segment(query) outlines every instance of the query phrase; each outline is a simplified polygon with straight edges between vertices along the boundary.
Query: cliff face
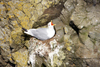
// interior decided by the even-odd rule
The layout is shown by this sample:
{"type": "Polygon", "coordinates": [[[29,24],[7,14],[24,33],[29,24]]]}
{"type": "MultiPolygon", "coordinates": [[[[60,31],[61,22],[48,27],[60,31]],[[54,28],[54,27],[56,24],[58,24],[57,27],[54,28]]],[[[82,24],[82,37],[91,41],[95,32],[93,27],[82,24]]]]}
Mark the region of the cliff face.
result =
{"type": "Polygon", "coordinates": [[[100,44],[100,30],[100,18],[99,20],[100,13],[99,0],[74,0],[15,0],[17,1],[11,0],[2,0],[4,1],[0,1],[0,67],[16,67],[14,66],[21,67],[31,67],[29,66],[33,65],[33,67],[46,67],[71,67],[69,66],[83,67],[90,66],[88,67],[94,66],[99,67],[100,65],[99,61],[100,51],[99,47],[100,47],[99,42],[100,44]],[[22,28],[23,27],[27,29],[42,27],[46,25],[51,19],[55,25],[56,24],[55,28],[56,32],[56,34],[53,38],[49,40],[43,41],[38,40],[23,33],[22,28]],[[30,62],[31,64],[29,65],[26,63],[30,62]]]}

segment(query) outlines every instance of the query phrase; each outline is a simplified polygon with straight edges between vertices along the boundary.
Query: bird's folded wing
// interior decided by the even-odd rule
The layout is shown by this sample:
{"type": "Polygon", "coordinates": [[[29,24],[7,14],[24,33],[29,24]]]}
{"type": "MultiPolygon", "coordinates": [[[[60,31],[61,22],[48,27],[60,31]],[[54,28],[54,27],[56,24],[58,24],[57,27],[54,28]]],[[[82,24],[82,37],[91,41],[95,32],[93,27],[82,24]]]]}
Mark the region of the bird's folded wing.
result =
{"type": "Polygon", "coordinates": [[[35,36],[34,37],[38,38],[39,39],[44,40],[50,38],[48,36],[47,29],[45,28],[41,28],[37,29],[32,29],[28,30],[32,32],[30,33],[35,36]]]}

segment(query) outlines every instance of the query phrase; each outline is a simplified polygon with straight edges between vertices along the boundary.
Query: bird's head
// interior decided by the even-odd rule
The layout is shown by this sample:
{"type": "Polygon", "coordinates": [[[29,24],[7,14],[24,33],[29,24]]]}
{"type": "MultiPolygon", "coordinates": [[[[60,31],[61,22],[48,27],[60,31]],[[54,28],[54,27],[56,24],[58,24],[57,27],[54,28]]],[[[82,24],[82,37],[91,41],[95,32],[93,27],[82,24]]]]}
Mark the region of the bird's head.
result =
{"type": "Polygon", "coordinates": [[[53,24],[52,19],[48,24],[48,26],[54,26],[56,24],[53,24]]]}

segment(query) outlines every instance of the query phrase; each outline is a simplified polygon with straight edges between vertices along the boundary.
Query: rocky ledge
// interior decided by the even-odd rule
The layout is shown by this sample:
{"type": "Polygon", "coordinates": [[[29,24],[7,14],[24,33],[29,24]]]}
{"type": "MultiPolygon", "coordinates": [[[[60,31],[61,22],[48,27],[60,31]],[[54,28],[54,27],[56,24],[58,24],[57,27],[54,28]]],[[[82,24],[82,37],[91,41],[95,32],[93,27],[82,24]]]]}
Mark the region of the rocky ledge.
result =
{"type": "Polygon", "coordinates": [[[0,1],[0,67],[32,67],[30,66],[37,67],[100,67],[100,61],[99,63],[100,57],[100,47],[99,49],[100,45],[100,28],[100,18],[99,20],[100,12],[100,7],[99,0],[14,0],[2,0],[4,1],[0,1]],[[46,24],[52,20],[54,24],[56,24],[55,28],[56,32],[55,36],[52,38],[48,40],[44,41],[42,41],[30,36],[23,33],[22,28],[23,27],[27,29],[35,28],[46,27],[46,24]]]}

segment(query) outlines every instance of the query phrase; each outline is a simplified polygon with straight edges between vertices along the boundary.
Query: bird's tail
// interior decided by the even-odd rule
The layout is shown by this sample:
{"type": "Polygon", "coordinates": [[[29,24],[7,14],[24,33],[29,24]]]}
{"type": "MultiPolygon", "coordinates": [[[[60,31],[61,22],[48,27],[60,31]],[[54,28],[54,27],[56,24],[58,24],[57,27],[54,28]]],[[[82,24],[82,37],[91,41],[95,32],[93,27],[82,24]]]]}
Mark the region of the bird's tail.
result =
{"type": "Polygon", "coordinates": [[[26,33],[27,31],[27,29],[23,28],[21,29],[24,30],[26,33]]]}

